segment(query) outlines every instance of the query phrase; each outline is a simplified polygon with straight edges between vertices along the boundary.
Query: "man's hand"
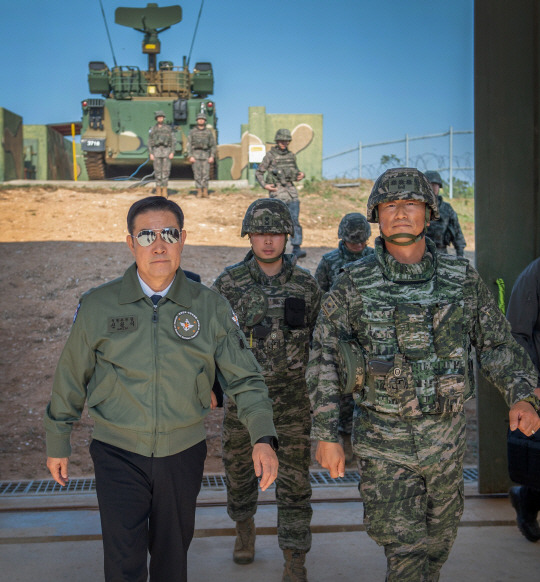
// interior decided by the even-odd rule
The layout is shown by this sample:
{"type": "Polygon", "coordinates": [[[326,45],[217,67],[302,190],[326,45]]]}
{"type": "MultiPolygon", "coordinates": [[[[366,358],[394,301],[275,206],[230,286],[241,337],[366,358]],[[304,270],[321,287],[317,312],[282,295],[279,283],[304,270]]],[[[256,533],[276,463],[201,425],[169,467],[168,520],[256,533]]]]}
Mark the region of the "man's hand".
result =
{"type": "Polygon", "coordinates": [[[174,152],[170,152],[168,156],[170,160],[171,159],[172,160],[174,156],[174,152]]]}
{"type": "Polygon", "coordinates": [[[272,192],[277,191],[277,186],[270,184],[266,184],[264,188],[269,191],[272,192]]]}
{"type": "Polygon", "coordinates": [[[530,403],[522,401],[519,401],[511,407],[509,412],[510,430],[513,431],[519,428],[520,431],[527,436],[530,436],[540,430],[540,417],[530,403]]]}
{"type": "Polygon", "coordinates": [[[54,480],[62,486],[65,486],[69,478],[68,475],[68,466],[69,458],[57,458],[47,457],[47,468],[49,469],[54,480]]]}
{"type": "Polygon", "coordinates": [[[305,173],[300,171],[297,175],[296,180],[296,181],[300,181],[301,180],[305,177],[305,173]]]}
{"type": "Polygon", "coordinates": [[[316,455],[316,459],[322,467],[329,470],[331,478],[344,477],[345,473],[345,456],[343,448],[339,443],[319,441],[317,446],[316,455]]]}
{"type": "Polygon", "coordinates": [[[215,410],[217,407],[218,404],[216,395],[212,390],[211,395],[211,404],[210,406],[211,410],[215,410]]]}
{"type": "Polygon", "coordinates": [[[208,163],[212,164],[214,161],[214,157],[212,156],[211,155],[208,159],[208,163]]]}
{"type": "Polygon", "coordinates": [[[151,161],[154,161],[154,155],[152,154],[150,154],[149,157],[151,161]]]}
{"type": "Polygon", "coordinates": [[[195,161],[195,159],[192,155],[191,158],[190,156],[188,160],[189,162],[189,163],[193,164],[195,161]]]}
{"type": "Polygon", "coordinates": [[[260,484],[261,490],[264,491],[274,482],[277,476],[278,466],[278,460],[275,452],[269,444],[263,443],[256,443],[253,448],[252,457],[256,476],[261,477],[260,484]]]}

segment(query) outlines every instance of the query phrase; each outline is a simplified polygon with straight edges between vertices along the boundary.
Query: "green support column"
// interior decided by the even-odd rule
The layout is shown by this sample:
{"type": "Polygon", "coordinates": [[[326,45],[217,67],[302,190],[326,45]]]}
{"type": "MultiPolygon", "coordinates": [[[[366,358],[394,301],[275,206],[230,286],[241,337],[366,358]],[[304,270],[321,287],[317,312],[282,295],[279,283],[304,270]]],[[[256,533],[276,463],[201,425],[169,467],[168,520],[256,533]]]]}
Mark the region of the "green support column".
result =
{"type": "MultiPolygon", "coordinates": [[[[540,9],[538,0],[520,0],[519,6],[506,0],[475,0],[475,192],[476,264],[481,275],[493,293],[497,292],[496,279],[501,277],[505,281],[507,301],[516,278],[526,265],[540,255],[539,153],[540,149],[539,125],[540,85],[539,63],[540,59],[540,9]]],[[[505,492],[509,486],[506,455],[506,433],[508,426],[508,409],[502,397],[486,380],[480,377],[478,389],[479,465],[479,489],[481,493],[505,492]]]]}

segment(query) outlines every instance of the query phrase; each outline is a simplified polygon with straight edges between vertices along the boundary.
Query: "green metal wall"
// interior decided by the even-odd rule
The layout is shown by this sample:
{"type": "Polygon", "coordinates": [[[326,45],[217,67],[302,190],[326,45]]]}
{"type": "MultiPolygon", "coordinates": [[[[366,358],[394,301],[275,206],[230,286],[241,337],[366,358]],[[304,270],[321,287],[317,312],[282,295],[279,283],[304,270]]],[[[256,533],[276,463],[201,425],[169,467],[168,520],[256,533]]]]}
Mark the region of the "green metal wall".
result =
{"type": "MultiPolygon", "coordinates": [[[[540,76],[539,72],[540,52],[540,12],[538,0],[521,0],[517,3],[500,0],[476,0],[475,5],[475,205],[476,261],[479,272],[491,290],[496,293],[496,278],[504,279],[507,300],[517,276],[527,264],[540,255],[539,152],[540,76]]],[[[506,433],[508,425],[508,409],[502,398],[486,380],[480,379],[477,405],[479,428],[479,488],[481,493],[494,493],[506,491],[509,485],[506,455],[506,433]]]]}
{"type": "Polygon", "coordinates": [[[26,177],[30,179],[47,180],[73,180],[72,143],[55,130],[45,125],[24,125],[24,151],[26,177]]]}
{"type": "Polygon", "coordinates": [[[22,117],[4,108],[0,108],[0,135],[1,139],[0,158],[0,181],[6,181],[24,178],[23,151],[23,132],[22,117]]]}

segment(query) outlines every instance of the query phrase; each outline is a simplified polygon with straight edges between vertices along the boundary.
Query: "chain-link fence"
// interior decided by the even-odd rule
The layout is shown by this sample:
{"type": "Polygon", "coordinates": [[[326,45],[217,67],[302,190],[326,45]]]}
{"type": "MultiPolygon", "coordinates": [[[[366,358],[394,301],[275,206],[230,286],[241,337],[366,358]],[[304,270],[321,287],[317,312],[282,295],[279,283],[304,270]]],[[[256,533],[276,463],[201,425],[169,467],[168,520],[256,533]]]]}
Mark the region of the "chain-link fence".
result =
{"type": "Polygon", "coordinates": [[[455,131],[451,126],[448,132],[412,137],[408,135],[401,139],[365,144],[361,142],[355,147],[323,158],[323,175],[328,179],[343,178],[364,178],[375,179],[388,168],[400,166],[415,167],[422,171],[437,170],[448,184],[448,194],[451,199],[454,193],[454,186],[457,180],[472,186],[474,185],[474,134],[473,130],[455,131]]]}

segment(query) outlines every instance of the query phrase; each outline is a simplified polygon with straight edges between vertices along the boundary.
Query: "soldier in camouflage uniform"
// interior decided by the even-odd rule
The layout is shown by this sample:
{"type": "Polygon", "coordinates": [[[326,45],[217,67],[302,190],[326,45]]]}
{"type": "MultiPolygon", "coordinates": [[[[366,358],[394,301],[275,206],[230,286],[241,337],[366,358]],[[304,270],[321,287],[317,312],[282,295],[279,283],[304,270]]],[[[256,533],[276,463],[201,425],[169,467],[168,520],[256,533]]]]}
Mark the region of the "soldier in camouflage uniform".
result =
{"type": "Polygon", "coordinates": [[[197,188],[197,197],[204,198],[208,198],[208,183],[210,176],[210,165],[214,163],[217,148],[214,133],[212,129],[206,127],[206,115],[201,111],[197,116],[197,125],[189,133],[187,141],[187,154],[189,161],[192,165],[195,183],[197,188]]]}
{"type": "Polygon", "coordinates": [[[292,137],[289,129],[279,129],[275,135],[276,145],[267,153],[257,169],[255,175],[258,182],[263,188],[269,191],[271,198],[277,198],[287,203],[294,225],[294,233],[291,237],[292,251],[297,258],[302,258],[306,256],[306,252],[301,247],[303,239],[301,226],[299,222],[300,203],[297,190],[292,182],[304,179],[305,174],[298,169],[295,154],[288,149],[292,137]]]}
{"type": "Polygon", "coordinates": [[[375,254],[347,266],[324,299],[314,333],[307,378],[314,416],[311,436],[318,440],[317,459],[335,477],[344,475],[344,453],[338,441],[339,399],[343,392],[352,392],[356,403],[352,441],[359,463],[365,522],[368,534],[384,548],[387,559],[387,581],[435,582],[452,546],[463,509],[463,461],[465,446],[464,402],[475,394],[471,348],[475,348],[479,369],[497,386],[510,407],[510,427],[529,435],[540,429],[540,419],[534,410],[540,403],[533,392],[538,376],[528,356],[512,337],[508,324],[475,269],[463,258],[437,253],[434,243],[424,237],[427,221],[438,218],[437,200],[426,177],[416,169],[399,168],[386,171],[375,183],[368,201],[367,219],[380,224],[381,236],[375,240],[375,254]]]}
{"type": "Polygon", "coordinates": [[[150,160],[153,161],[156,184],[156,194],[164,197],[168,197],[167,187],[171,169],[171,161],[174,155],[176,140],[175,133],[172,127],[164,124],[165,119],[165,115],[163,111],[155,111],[155,118],[157,122],[150,130],[148,141],[148,148],[150,160]]]}
{"type": "MultiPolygon", "coordinates": [[[[319,309],[322,294],[315,280],[308,271],[295,265],[293,256],[284,254],[288,235],[293,235],[293,223],[286,203],[276,199],[260,199],[249,205],[242,226],[242,236],[248,233],[252,247],[243,261],[227,268],[215,281],[214,288],[229,301],[247,338],[250,347],[260,365],[273,402],[274,419],[279,441],[278,459],[280,464],[276,485],[276,496],[278,508],[278,540],[285,557],[284,582],[298,582],[306,580],[305,557],[311,546],[311,490],[309,473],[310,457],[310,405],[304,376],[309,352],[309,343],[319,309]]],[[[257,480],[250,467],[250,447],[249,434],[238,420],[236,405],[229,399],[225,404],[223,431],[223,457],[226,474],[229,516],[237,522],[237,538],[233,554],[234,561],[243,565],[254,560],[255,527],[253,518],[257,505],[257,480]]]]}
{"type": "MultiPolygon", "coordinates": [[[[323,255],[315,273],[315,278],[323,291],[328,292],[344,265],[374,253],[373,248],[367,246],[367,242],[371,234],[371,228],[365,216],[360,213],[349,213],[342,218],[338,228],[338,237],[340,241],[337,249],[323,255]]],[[[353,457],[351,446],[351,438],[354,401],[351,394],[346,394],[341,397],[339,427],[340,439],[345,449],[347,462],[351,461],[353,457]]]]}
{"type": "Polygon", "coordinates": [[[466,242],[462,232],[457,214],[450,204],[444,201],[439,191],[443,186],[442,180],[440,174],[435,171],[428,171],[424,174],[430,182],[435,195],[437,196],[440,219],[436,221],[431,222],[427,229],[426,236],[433,241],[440,252],[447,253],[447,245],[452,244],[456,251],[456,255],[463,257],[466,242]]]}

